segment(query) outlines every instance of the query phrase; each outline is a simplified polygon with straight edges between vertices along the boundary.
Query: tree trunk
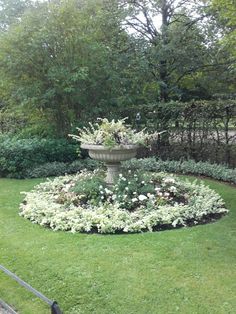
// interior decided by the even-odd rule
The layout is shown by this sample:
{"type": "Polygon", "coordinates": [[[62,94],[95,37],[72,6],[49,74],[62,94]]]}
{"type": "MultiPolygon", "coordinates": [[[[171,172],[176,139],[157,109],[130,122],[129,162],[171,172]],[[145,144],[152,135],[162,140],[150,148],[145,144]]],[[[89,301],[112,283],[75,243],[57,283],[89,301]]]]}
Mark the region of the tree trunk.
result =
{"type": "MultiPolygon", "coordinates": [[[[167,62],[165,57],[164,55],[161,61],[160,59],[160,65],[159,63],[160,71],[160,78],[161,82],[160,91],[160,100],[164,102],[168,102],[168,77],[167,62]]],[[[168,43],[168,37],[167,33],[168,23],[168,2],[167,0],[163,0],[162,3],[161,13],[162,17],[161,33],[162,37],[163,47],[165,47],[168,43]]]]}

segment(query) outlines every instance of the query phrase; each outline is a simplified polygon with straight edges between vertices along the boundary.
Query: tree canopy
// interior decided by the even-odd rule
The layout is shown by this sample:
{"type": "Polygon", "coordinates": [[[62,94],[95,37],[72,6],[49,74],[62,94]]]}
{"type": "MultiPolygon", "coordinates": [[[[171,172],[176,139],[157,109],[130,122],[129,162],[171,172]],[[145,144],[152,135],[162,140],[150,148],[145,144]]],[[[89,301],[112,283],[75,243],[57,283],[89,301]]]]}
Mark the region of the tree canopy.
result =
{"type": "Polygon", "coordinates": [[[27,0],[0,0],[0,82],[1,86],[0,97],[1,113],[14,113],[29,126],[33,126],[32,132],[42,134],[50,132],[62,137],[78,123],[82,124],[85,117],[111,115],[126,109],[130,106],[174,100],[211,99],[215,94],[235,92],[235,18],[235,4],[228,0],[215,1],[155,0],[90,0],[64,0],[38,3],[27,0]]]}

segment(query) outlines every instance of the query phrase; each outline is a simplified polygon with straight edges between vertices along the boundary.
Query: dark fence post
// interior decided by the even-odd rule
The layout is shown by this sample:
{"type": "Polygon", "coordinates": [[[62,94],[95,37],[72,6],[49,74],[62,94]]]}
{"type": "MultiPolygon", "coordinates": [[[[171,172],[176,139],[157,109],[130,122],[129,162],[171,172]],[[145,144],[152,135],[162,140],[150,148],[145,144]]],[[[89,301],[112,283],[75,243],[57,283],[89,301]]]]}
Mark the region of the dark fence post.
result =
{"type": "Polygon", "coordinates": [[[56,301],[55,300],[51,306],[51,314],[62,314],[62,313],[56,301]]]}

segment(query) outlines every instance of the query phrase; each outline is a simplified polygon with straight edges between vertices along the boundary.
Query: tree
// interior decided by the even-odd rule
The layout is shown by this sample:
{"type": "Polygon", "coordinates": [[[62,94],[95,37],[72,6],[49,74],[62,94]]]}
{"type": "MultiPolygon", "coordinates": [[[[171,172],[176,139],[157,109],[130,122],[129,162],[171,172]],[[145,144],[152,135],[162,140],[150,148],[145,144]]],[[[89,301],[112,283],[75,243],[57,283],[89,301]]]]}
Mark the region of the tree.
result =
{"type": "Polygon", "coordinates": [[[194,97],[210,97],[207,90],[201,83],[202,78],[221,66],[218,61],[214,56],[218,54],[216,42],[219,41],[216,34],[210,33],[214,23],[209,12],[209,5],[208,1],[163,0],[154,0],[150,1],[142,0],[131,0],[127,1],[120,1],[120,8],[126,11],[125,25],[127,30],[133,29],[133,36],[141,38],[148,43],[149,49],[146,50],[146,56],[148,59],[151,71],[156,81],[160,87],[160,101],[167,101],[173,98],[184,99],[194,97]]]}
{"type": "Polygon", "coordinates": [[[10,102],[19,104],[31,112],[48,118],[51,124],[55,124],[56,133],[60,136],[65,135],[71,127],[71,123],[77,120],[82,120],[85,114],[90,114],[98,115],[103,109],[108,115],[113,106],[124,105],[133,101],[134,94],[141,90],[139,82],[143,72],[139,62],[137,45],[120,26],[119,20],[106,18],[109,13],[106,1],[79,1],[61,1],[63,2],[46,3],[40,4],[22,17],[21,22],[11,27],[1,39],[0,68],[3,80],[11,83],[6,87],[10,102]]]}
{"type": "Polygon", "coordinates": [[[0,31],[6,31],[9,27],[10,25],[15,23],[19,21],[21,17],[28,8],[33,6],[33,3],[28,0],[0,0],[0,31]]]}
{"type": "Polygon", "coordinates": [[[236,2],[231,0],[213,0],[213,7],[215,10],[218,16],[220,21],[224,27],[224,31],[223,35],[225,38],[224,42],[226,43],[228,48],[232,51],[234,55],[236,55],[235,50],[236,52],[236,2]]]}

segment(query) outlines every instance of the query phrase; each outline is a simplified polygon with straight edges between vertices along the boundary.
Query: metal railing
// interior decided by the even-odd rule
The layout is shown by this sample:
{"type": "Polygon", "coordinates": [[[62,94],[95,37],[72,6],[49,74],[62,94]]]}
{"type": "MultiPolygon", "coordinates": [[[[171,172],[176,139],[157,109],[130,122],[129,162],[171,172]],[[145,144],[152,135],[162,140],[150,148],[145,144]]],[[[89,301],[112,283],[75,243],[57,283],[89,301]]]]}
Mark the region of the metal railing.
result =
{"type": "MultiPolygon", "coordinates": [[[[50,306],[51,310],[51,314],[62,314],[62,312],[59,307],[56,301],[51,300],[45,296],[40,292],[35,289],[27,283],[21,279],[16,275],[4,267],[5,266],[0,265],[0,270],[1,270],[10,277],[19,283],[20,285],[24,287],[50,306]]],[[[0,300],[0,304],[8,310],[12,312],[13,313],[17,313],[7,305],[4,301],[0,300]]]]}

